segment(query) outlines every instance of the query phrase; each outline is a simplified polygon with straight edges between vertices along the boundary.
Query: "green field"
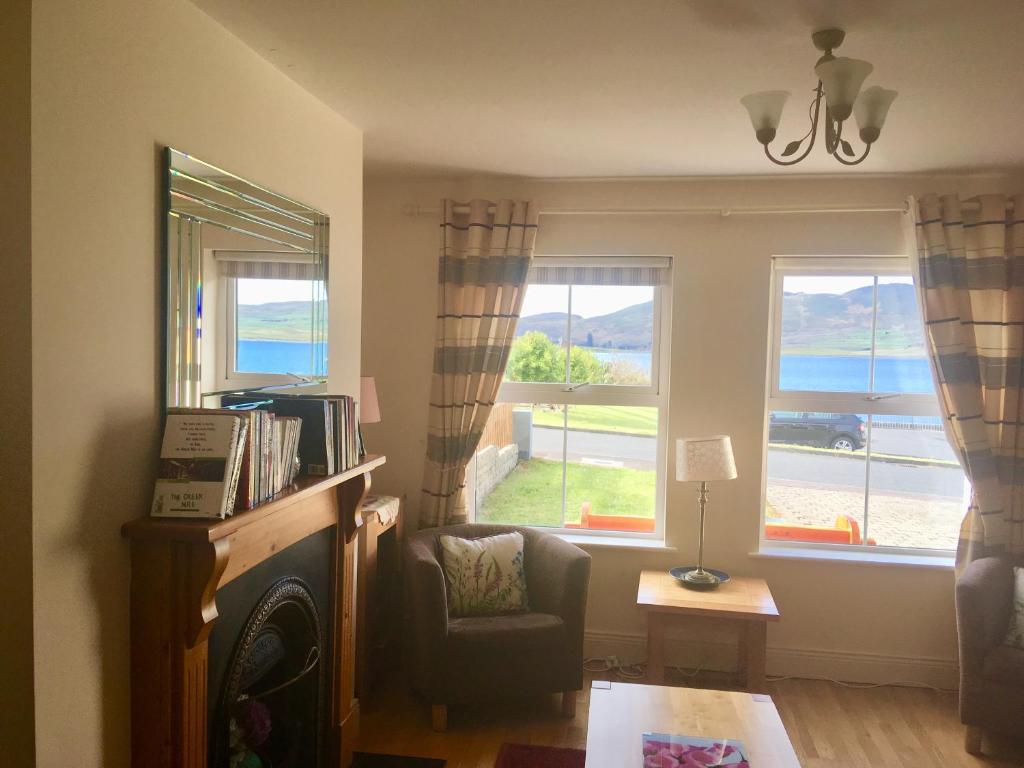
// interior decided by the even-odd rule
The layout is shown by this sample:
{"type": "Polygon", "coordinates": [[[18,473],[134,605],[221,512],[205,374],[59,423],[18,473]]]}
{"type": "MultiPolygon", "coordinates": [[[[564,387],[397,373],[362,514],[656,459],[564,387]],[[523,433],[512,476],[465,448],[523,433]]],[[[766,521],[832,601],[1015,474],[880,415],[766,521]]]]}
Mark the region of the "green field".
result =
{"type": "MultiPolygon", "coordinates": [[[[657,435],[657,409],[653,407],[580,405],[569,407],[569,429],[639,435],[657,435]]],[[[563,427],[563,413],[561,409],[551,410],[535,407],[533,413],[533,423],[538,426],[563,427]]]]}
{"type": "Polygon", "coordinates": [[[276,302],[254,305],[239,305],[237,311],[237,338],[248,340],[299,341],[309,342],[312,334],[312,304],[308,301],[294,301],[290,302],[276,302]]]}
{"type": "MultiPolygon", "coordinates": [[[[821,356],[834,356],[869,357],[871,348],[865,350],[856,345],[839,346],[838,342],[835,346],[824,346],[820,345],[810,346],[784,346],[782,352],[785,355],[821,356]]],[[[924,347],[909,347],[889,348],[877,347],[876,352],[876,357],[897,358],[917,358],[925,355],[924,347]]]]}
{"type": "MultiPolygon", "coordinates": [[[[839,328],[827,329],[814,327],[795,332],[784,329],[782,335],[782,353],[792,355],[867,356],[871,354],[872,337],[871,328],[839,328]]],[[[876,330],[875,343],[876,355],[890,357],[908,357],[924,355],[924,345],[920,333],[908,333],[901,329],[886,329],[880,328],[876,330]]]]}
{"type": "MultiPolygon", "coordinates": [[[[562,462],[534,458],[520,463],[486,498],[477,513],[477,521],[525,525],[560,526],[562,493],[562,462]]],[[[581,503],[589,500],[592,514],[618,515],[650,518],[654,516],[656,479],[654,471],[601,467],[569,463],[567,469],[566,522],[579,522],[581,503]]]]}

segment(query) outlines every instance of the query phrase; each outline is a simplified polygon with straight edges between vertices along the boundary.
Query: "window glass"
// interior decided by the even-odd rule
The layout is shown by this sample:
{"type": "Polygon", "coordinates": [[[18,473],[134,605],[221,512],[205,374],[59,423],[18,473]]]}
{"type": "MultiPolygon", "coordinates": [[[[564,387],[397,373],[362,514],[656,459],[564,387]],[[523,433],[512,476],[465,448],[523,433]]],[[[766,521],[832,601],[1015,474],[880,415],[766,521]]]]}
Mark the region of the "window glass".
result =
{"type": "Polygon", "coordinates": [[[603,286],[573,285],[571,291],[572,313],[570,376],[571,383],[635,385],[649,386],[651,382],[654,323],[654,288],[649,286],[603,286]]]}
{"type": "Polygon", "coordinates": [[[575,384],[651,386],[653,373],[654,329],[654,286],[530,285],[527,291],[503,381],[522,383],[571,383],[575,384]],[[566,371],[566,348],[569,352],[569,365],[566,371]]]}
{"type": "Polygon", "coordinates": [[[474,520],[565,528],[581,533],[604,532],[651,538],[662,530],[659,503],[664,497],[664,435],[658,433],[666,396],[659,384],[661,337],[667,329],[658,313],[669,309],[672,296],[663,292],[669,266],[632,269],[625,262],[583,257],[560,257],[530,273],[538,282],[527,287],[501,387],[479,447],[467,471],[469,513],[474,520]],[[654,285],[621,285],[608,283],[643,280],[654,285]]]}
{"type": "Polygon", "coordinates": [[[566,434],[566,523],[589,529],[653,532],[655,528],[656,480],[658,417],[657,408],[645,407],[589,405],[574,405],[568,407],[568,428],[566,434]]]}
{"type": "Polygon", "coordinates": [[[564,452],[563,430],[566,406],[499,403],[493,408],[477,451],[467,471],[467,495],[474,503],[477,521],[548,527],[562,527],[564,452]]]}
{"type": "Polygon", "coordinates": [[[783,281],[780,371],[779,390],[869,392],[873,295],[873,278],[869,276],[798,276],[786,275],[783,281]]]}
{"type": "Polygon", "coordinates": [[[871,416],[871,467],[868,488],[868,534],[878,545],[930,549],[955,549],[961,520],[965,513],[967,484],[957,459],[944,434],[939,418],[896,416],[871,416]]]}
{"type": "Polygon", "coordinates": [[[808,412],[771,412],[769,416],[769,439],[767,464],[765,539],[857,544],[864,527],[866,464],[867,419],[860,415],[808,412]]]}
{"type": "Polygon", "coordinates": [[[527,289],[520,318],[516,328],[516,337],[510,353],[504,376],[504,381],[530,383],[554,383],[566,381],[565,356],[568,329],[569,285],[530,285],[527,289]]]}
{"type": "Polygon", "coordinates": [[[656,475],[658,436],[657,407],[498,404],[492,412],[468,475],[473,479],[471,493],[476,503],[476,520],[511,524],[649,533],[655,531],[656,475]]]}
{"type": "Polygon", "coordinates": [[[927,356],[915,288],[909,275],[795,274],[788,266],[782,276],[782,305],[777,332],[780,344],[772,353],[779,372],[778,390],[769,394],[765,526],[765,540],[942,550],[954,550],[969,491],[965,477],[943,431],[927,356]],[[819,412],[822,401],[830,402],[835,412],[819,412]]]}
{"type": "Polygon", "coordinates": [[[878,306],[875,337],[876,341],[874,383],[872,391],[890,393],[912,393],[931,394],[935,390],[925,350],[922,323],[916,295],[912,280],[909,276],[893,277],[881,275],[878,279],[878,306]]]}
{"type": "Polygon", "coordinates": [[[315,359],[312,341],[314,281],[237,278],[236,283],[235,344],[235,370],[239,372],[311,375],[315,372],[315,359]]]}

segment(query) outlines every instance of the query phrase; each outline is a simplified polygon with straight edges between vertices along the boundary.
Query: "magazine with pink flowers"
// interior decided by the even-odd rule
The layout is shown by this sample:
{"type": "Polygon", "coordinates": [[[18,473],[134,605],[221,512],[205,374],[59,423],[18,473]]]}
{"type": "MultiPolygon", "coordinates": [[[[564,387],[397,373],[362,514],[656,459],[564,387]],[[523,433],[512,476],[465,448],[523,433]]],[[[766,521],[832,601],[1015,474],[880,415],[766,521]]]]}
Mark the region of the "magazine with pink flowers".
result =
{"type": "Polygon", "coordinates": [[[751,768],[742,742],[730,739],[713,739],[679,736],[660,733],[644,733],[643,738],[643,768],[751,768]]]}

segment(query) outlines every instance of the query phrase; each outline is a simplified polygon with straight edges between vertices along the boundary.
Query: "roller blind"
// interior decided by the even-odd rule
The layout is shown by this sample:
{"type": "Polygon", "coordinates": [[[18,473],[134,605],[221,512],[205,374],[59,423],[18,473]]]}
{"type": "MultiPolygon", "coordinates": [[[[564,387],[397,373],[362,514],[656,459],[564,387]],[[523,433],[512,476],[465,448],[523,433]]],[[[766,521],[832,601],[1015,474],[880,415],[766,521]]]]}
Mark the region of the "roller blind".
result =
{"type": "Polygon", "coordinates": [[[671,259],[667,257],[591,257],[535,256],[529,271],[528,280],[529,284],[568,285],[656,286],[669,284],[671,259]]]}
{"type": "Polygon", "coordinates": [[[218,273],[224,277],[256,279],[315,280],[323,279],[321,267],[315,263],[312,255],[304,254],[277,252],[215,251],[214,256],[218,273]]]}

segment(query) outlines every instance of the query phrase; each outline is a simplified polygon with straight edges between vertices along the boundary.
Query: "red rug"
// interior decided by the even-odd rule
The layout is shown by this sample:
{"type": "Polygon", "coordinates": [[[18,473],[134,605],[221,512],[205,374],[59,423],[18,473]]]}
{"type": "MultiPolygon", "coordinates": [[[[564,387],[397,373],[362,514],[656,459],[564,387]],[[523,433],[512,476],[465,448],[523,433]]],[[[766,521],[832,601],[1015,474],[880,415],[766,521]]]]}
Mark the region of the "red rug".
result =
{"type": "Polygon", "coordinates": [[[585,768],[586,751],[574,749],[504,743],[501,748],[494,768],[585,768]]]}

